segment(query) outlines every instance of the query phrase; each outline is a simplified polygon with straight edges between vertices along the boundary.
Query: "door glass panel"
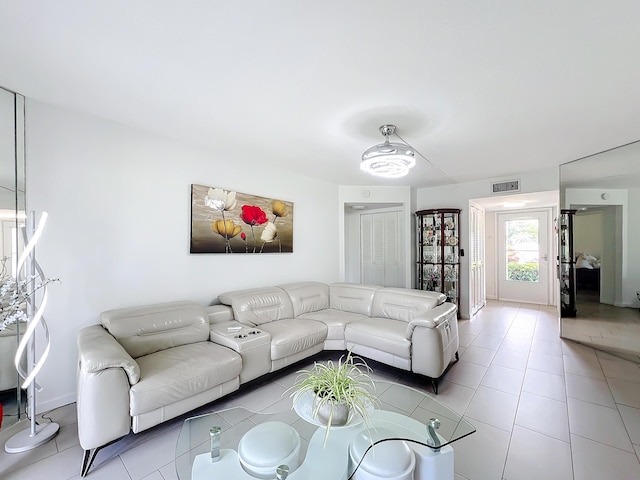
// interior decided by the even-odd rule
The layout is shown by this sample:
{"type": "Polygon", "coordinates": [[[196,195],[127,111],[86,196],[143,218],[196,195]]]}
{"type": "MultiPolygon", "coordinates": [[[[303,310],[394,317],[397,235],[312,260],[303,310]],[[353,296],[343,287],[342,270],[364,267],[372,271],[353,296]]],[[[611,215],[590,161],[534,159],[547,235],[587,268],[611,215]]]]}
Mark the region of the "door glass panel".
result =
{"type": "Polygon", "coordinates": [[[506,247],[507,264],[506,279],[509,281],[532,282],[539,282],[540,269],[539,260],[539,226],[538,219],[518,219],[505,221],[506,247]]]}

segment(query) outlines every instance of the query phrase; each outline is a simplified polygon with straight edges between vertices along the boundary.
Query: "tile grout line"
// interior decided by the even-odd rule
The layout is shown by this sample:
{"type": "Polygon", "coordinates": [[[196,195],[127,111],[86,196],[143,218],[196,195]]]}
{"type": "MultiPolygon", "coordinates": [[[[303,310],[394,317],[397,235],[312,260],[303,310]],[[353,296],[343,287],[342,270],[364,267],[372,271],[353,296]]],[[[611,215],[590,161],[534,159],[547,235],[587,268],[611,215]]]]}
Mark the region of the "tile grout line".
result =
{"type": "MultiPolygon", "coordinates": [[[[518,409],[519,408],[523,391],[524,381],[526,377],[526,372],[531,352],[532,340],[529,345],[529,349],[527,352],[527,362],[525,366],[525,371],[520,389],[520,394],[518,395],[518,399],[516,403],[516,407],[512,427],[511,425],[511,430],[509,433],[509,440],[501,475],[502,479],[506,479],[506,470],[509,457],[509,453],[512,447],[513,435],[518,409]]],[[[518,311],[521,310],[519,306],[518,311]]],[[[535,331],[535,325],[534,327],[534,333],[535,331]]],[[[513,323],[513,319],[511,323],[513,323]]],[[[537,317],[536,322],[537,324],[537,317]]]]}
{"type": "MultiPolygon", "coordinates": [[[[596,354],[596,358],[603,374],[607,387],[608,388],[616,406],[617,411],[628,438],[631,445],[632,450],[639,462],[640,462],[640,456],[637,451],[634,447],[633,439],[631,437],[627,424],[624,420],[624,418],[620,409],[619,405],[625,405],[623,404],[619,404],[615,398],[613,391],[611,390],[611,386],[609,382],[609,377],[605,374],[600,357],[596,354]]],[[[633,406],[629,408],[634,408],[633,406]]]]}
{"type": "Polygon", "coordinates": [[[567,428],[569,439],[569,446],[571,458],[571,464],[572,476],[575,480],[575,474],[574,447],[572,440],[571,424],[570,420],[569,411],[569,395],[567,387],[566,376],[567,373],[565,363],[564,352],[562,349],[562,343],[561,345],[561,359],[564,373],[562,377],[565,385],[565,404],[567,419],[567,428]]]}

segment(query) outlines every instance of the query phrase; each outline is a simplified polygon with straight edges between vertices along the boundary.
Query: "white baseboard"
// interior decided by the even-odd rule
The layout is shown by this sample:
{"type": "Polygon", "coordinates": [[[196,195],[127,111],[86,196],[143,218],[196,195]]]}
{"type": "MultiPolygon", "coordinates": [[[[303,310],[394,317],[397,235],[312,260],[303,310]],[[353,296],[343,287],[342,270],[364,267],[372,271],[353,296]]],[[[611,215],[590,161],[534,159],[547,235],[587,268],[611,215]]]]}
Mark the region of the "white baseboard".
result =
{"type": "Polygon", "coordinates": [[[614,303],[615,308],[616,307],[627,308],[633,308],[635,309],[640,308],[637,304],[633,303],[632,304],[628,303],[614,303]]]}
{"type": "Polygon", "coordinates": [[[76,402],[76,395],[75,393],[67,395],[44,401],[40,401],[36,393],[36,403],[37,401],[36,410],[37,414],[45,413],[60,407],[76,402]]]}

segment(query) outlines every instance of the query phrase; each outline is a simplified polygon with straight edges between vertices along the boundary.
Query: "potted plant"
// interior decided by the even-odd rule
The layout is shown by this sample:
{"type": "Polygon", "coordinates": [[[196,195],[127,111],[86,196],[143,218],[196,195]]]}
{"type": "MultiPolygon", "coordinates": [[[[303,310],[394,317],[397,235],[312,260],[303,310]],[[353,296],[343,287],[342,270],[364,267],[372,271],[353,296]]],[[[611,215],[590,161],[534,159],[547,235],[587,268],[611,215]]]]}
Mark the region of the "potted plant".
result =
{"type": "Polygon", "coordinates": [[[313,368],[299,371],[296,381],[291,388],[294,405],[304,399],[313,396],[312,418],[326,426],[325,445],[331,426],[340,426],[346,424],[352,415],[359,415],[369,428],[368,412],[377,401],[375,394],[375,384],[368,374],[372,370],[360,357],[353,357],[350,351],[346,357],[342,356],[337,363],[330,360],[325,363],[315,362],[313,368]]]}

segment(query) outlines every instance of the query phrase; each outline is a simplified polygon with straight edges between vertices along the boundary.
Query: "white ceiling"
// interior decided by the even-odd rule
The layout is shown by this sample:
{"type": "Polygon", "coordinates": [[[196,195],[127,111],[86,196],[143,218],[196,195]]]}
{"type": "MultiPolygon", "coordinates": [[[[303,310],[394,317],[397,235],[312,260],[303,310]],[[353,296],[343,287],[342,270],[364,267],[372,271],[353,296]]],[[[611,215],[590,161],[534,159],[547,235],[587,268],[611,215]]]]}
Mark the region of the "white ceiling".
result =
{"type": "Polygon", "coordinates": [[[337,184],[433,186],[515,174],[549,167],[640,139],[640,3],[636,0],[543,0],[529,1],[497,0],[362,0],[313,2],[296,0],[193,1],[161,0],[59,0],[55,2],[0,0],[0,84],[25,96],[168,135],[190,143],[213,147],[215,154],[275,165],[337,184]],[[383,123],[395,123],[399,134],[428,158],[437,168],[420,159],[408,178],[380,181],[359,171],[360,154],[383,139],[377,128],[383,123]]]}

